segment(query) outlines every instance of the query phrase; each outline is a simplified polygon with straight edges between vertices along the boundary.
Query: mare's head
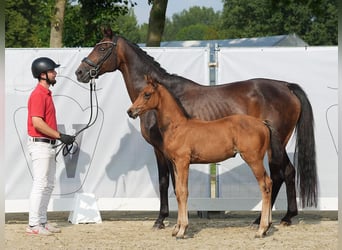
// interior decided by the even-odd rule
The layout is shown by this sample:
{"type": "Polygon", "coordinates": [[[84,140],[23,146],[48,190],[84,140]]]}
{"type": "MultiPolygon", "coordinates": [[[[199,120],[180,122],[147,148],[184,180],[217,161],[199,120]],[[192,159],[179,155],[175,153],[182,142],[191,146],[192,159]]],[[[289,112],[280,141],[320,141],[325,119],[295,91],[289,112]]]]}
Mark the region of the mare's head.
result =
{"type": "Polygon", "coordinates": [[[116,54],[116,41],[113,41],[114,37],[112,30],[109,28],[103,30],[103,34],[104,36],[102,40],[98,43],[95,46],[88,56],[84,58],[78,68],[75,72],[78,81],[85,83],[88,83],[92,78],[96,78],[101,75],[107,72],[111,72],[117,69],[116,61],[117,63],[116,54]]]}
{"type": "Polygon", "coordinates": [[[145,80],[147,84],[139,94],[137,98],[127,112],[130,117],[134,119],[145,112],[152,109],[154,109],[158,106],[160,96],[159,95],[158,88],[159,84],[153,79],[149,76],[145,76],[145,80]]]}

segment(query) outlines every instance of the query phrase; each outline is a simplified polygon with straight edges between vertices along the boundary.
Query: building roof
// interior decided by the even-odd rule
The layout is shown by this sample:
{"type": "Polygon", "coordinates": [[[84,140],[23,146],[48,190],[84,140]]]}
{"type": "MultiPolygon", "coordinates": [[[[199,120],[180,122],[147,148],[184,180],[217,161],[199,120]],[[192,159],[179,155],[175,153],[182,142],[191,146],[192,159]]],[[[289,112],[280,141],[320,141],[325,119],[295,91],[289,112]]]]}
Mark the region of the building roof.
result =
{"type": "Polygon", "coordinates": [[[204,47],[208,46],[212,47],[216,44],[220,47],[271,47],[275,46],[294,47],[302,47],[309,46],[308,44],[295,34],[291,34],[289,35],[282,35],[262,37],[248,38],[233,39],[217,40],[207,40],[175,41],[167,41],[161,42],[160,47],[204,47]]]}

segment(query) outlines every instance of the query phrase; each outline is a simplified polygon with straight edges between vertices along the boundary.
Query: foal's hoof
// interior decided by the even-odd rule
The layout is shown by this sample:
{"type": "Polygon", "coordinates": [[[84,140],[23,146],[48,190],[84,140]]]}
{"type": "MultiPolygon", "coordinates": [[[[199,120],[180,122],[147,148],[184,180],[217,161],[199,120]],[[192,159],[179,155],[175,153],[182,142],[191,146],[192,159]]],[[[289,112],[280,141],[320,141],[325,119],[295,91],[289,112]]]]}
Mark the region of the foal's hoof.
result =
{"type": "Polygon", "coordinates": [[[173,229],[172,234],[172,236],[177,238],[178,234],[178,233],[180,229],[179,225],[176,224],[173,229]]]}
{"type": "Polygon", "coordinates": [[[179,235],[181,236],[176,235],[176,240],[179,240],[184,239],[184,235],[179,235]]]}
{"type": "Polygon", "coordinates": [[[172,236],[175,237],[176,237],[177,241],[179,239],[184,239],[185,234],[186,230],[186,226],[185,228],[178,226],[180,225],[175,225],[175,226],[172,232],[172,236]]]}
{"type": "Polygon", "coordinates": [[[258,232],[255,234],[255,238],[263,238],[266,234],[266,232],[260,232],[262,233],[258,232]]]}
{"type": "Polygon", "coordinates": [[[270,228],[272,224],[273,223],[269,223],[267,227],[268,228],[261,229],[260,227],[259,229],[255,235],[255,238],[263,238],[265,235],[266,237],[266,235],[270,228]]]}

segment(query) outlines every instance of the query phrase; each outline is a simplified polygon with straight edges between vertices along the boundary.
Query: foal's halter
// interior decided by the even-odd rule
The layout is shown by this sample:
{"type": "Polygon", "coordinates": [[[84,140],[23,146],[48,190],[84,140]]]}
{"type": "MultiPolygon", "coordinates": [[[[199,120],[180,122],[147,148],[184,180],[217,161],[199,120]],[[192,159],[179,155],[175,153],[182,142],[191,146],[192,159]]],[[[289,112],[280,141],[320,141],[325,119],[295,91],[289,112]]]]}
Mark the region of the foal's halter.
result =
{"type": "Polygon", "coordinates": [[[94,79],[95,78],[98,76],[99,70],[105,61],[108,59],[112,52],[114,48],[117,44],[115,42],[111,41],[103,41],[105,42],[100,42],[95,45],[95,47],[96,47],[103,44],[110,44],[111,46],[109,50],[107,50],[103,57],[100,59],[98,63],[96,63],[92,61],[87,57],[83,58],[82,62],[84,62],[88,64],[89,66],[93,67],[88,72],[90,77],[94,79]]]}

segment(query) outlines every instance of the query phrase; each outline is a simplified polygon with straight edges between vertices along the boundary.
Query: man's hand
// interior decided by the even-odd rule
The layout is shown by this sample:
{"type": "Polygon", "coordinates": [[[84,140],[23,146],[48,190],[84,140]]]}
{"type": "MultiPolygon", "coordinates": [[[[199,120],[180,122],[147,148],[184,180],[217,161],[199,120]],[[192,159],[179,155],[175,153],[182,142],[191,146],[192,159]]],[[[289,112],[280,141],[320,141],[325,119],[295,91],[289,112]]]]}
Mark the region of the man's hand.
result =
{"type": "Polygon", "coordinates": [[[60,133],[60,137],[59,140],[65,144],[68,145],[72,144],[75,140],[75,136],[73,136],[65,134],[60,133]]]}

